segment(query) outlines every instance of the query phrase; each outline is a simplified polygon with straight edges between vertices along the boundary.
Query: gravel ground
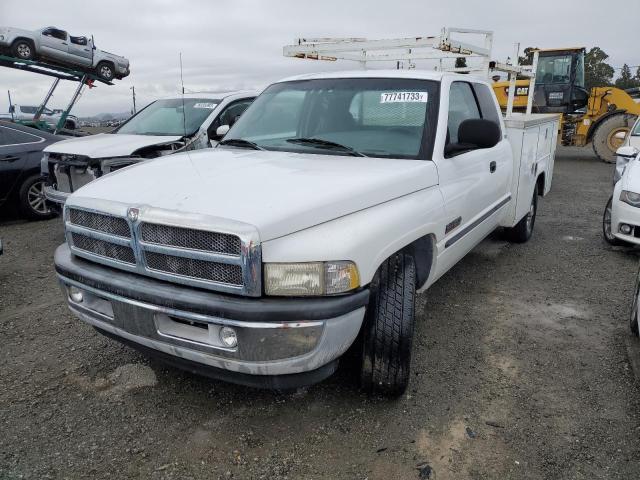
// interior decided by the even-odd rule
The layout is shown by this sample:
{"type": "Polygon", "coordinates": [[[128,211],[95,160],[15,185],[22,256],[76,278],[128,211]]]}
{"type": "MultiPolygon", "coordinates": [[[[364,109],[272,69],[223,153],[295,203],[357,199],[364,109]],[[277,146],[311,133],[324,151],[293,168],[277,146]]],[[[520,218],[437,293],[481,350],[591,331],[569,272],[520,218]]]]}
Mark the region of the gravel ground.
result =
{"type": "Polygon", "coordinates": [[[534,238],[525,245],[509,245],[496,235],[484,242],[418,299],[418,321],[412,379],[408,394],[395,401],[368,398],[352,386],[351,373],[345,368],[323,383],[287,396],[216,382],[164,366],[102,336],[70,315],[61,299],[52,268],[52,252],[63,239],[60,220],[29,223],[9,218],[0,219],[0,236],[6,243],[0,266],[0,479],[28,478],[277,479],[564,479],[637,478],[640,474],[640,388],[635,381],[629,357],[639,343],[628,335],[627,318],[639,253],[635,250],[608,247],[601,238],[601,214],[611,189],[611,166],[596,161],[589,150],[561,149],[558,155],[552,193],[541,202],[534,238]]]}

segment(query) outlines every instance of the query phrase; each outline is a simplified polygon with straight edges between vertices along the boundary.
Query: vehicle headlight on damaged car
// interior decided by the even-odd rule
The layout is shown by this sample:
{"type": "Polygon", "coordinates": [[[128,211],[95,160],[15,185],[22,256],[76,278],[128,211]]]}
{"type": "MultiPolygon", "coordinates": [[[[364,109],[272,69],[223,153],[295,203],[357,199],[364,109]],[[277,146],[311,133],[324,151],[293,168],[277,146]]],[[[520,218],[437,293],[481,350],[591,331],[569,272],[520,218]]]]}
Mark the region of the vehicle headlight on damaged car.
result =
{"type": "Polygon", "coordinates": [[[634,207],[640,208],[640,194],[625,190],[621,190],[620,201],[628,204],[634,207]]]}
{"type": "Polygon", "coordinates": [[[264,272],[265,294],[276,296],[310,296],[333,295],[347,292],[355,289],[360,286],[359,274],[356,265],[349,261],[334,261],[328,262],[278,263],[265,263],[264,272]]]}

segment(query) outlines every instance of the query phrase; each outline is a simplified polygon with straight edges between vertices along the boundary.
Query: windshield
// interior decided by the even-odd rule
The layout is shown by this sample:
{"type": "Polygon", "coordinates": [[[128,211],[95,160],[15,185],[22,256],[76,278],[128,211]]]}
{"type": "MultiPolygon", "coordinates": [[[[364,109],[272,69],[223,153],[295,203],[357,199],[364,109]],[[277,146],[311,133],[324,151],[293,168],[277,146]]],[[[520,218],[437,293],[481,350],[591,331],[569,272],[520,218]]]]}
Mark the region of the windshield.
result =
{"type": "Polygon", "coordinates": [[[556,55],[554,56],[547,56],[539,58],[536,76],[536,83],[541,84],[549,84],[553,83],[560,84],[566,84],[570,83],[571,65],[571,55],[556,55]]]}
{"type": "Polygon", "coordinates": [[[631,135],[634,136],[640,136],[640,117],[636,122],[632,130],[631,135]]]}
{"type": "Polygon", "coordinates": [[[272,85],[260,95],[241,117],[225,137],[223,144],[272,150],[337,155],[351,155],[413,159],[430,157],[429,147],[435,132],[438,98],[438,83],[433,81],[391,78],[341,78],[337,79],[320,79],[285,82],[272,85]]]}
{"type": "Polygon", "coordinates": [[[193,135],[221,100],[182,98],[155,101],[139,112],[114,132],[120,134],[159,135],[176,135],[183,136],[186,131],[187,136],[193,135]]]}

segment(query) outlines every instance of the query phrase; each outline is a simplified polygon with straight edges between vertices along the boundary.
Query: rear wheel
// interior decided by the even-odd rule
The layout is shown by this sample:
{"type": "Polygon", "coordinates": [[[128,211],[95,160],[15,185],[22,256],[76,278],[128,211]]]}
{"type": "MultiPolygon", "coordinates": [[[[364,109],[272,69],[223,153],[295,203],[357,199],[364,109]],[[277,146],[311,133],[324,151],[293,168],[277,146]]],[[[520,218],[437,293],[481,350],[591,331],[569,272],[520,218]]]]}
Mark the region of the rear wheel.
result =
{"type": "Polygon", "coordinates": [[[611,116],[602,121],[596,128],[593,134],[592,140],[593,150],[598,158],[607,163],[615,163],[616,159],[616,150],[623,145],[624,140],[616,137],[616,134],[621,133],[629,134],[628,133],[637,117],[629,114],[620,113],[611,116]]]}
{"type": "Polygon", "coordinates": [[[538,192],[538,188],[536,183],[533,193],[528,213],[513,227],[506,230],[508,240],[517,243],[525,243],[532,237],[537,212],[538,192]]]}
{"type": "Polygon", "coordinates": [[[368,393],[395,396],[401,395],[406,390],[409,380],[412,342],[414,330],[415,318],[416,269],[413,257],[399,252],[385,261],[380,267],[372,284],[370,301],[367,310],[363,332],[363,339],[361,373],[361,385],[368,393]]]}
{"type": "Polygon", "coordinates": [[[12,46],[12,52],[14,57],[24,60],[33,60],[35,57],[35,50],[31,42],[24,40],[17,40],[12,46]]]}
{"type": "Polygon", "coordinates": [[[611,224],[612,218],[612,195],[608,201],[603,214],[603,236],[606,242],[611,245],[616,246],[623,245],[624,242],[615,237],[612,232],[612,228],[611,224]]]}
{"type": "Polygon", "coordinates": [[[46,219],[51,218],[56,215],[56,211],[46,199],[44,193],[45,183],[41,176],[36,174],[26,179],[19,191],[19,207],[22,214],[31,219],[46,219]]]}

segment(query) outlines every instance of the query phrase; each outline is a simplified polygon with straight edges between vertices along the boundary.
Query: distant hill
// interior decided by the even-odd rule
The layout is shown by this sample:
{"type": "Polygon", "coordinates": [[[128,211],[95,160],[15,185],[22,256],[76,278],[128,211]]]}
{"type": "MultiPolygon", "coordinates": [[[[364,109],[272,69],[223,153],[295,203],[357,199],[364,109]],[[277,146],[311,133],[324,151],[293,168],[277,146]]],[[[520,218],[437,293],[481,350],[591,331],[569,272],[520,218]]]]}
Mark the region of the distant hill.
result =
{"type": "Polygon", "coordinates": [[[131,116],[130,112],[126,112],[122,113],[102,113],[89,117],[82,117],[79,119],[88,122],[103,122],[115,120],[118,121],[127,119],[131,116]]]}

